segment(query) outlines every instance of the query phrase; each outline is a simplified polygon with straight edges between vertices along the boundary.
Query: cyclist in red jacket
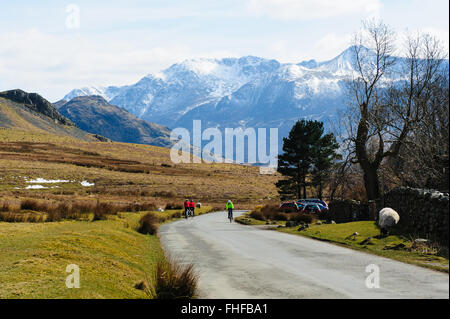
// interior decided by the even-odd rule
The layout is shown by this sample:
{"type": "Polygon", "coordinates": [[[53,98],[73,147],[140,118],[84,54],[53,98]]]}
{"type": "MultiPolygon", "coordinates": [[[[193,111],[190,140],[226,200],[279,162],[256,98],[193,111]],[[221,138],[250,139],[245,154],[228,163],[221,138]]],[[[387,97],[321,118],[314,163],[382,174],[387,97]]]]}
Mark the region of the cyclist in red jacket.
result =
{"type": "Polygon", "coordinates": [[[186,219],[187,218],[189,213],[190,207],[190,203],[189,199],[186,199],[184,203],[185,215],[186,219]]]}
{"type": "Polygon", "coordinates": [[[190,203],[190,207],[192,216],[196,215],[195,214],[195,204],[193,200],[191,200],[190,203]]]}

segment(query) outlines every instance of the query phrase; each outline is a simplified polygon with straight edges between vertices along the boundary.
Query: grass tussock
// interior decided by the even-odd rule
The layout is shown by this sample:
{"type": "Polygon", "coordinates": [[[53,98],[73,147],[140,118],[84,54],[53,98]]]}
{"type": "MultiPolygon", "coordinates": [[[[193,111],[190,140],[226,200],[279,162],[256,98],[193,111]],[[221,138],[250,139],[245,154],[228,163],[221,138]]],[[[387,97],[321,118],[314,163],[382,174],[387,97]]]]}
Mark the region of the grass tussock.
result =
{"type": "Polygon", "coordinates": [[[23,210],[31,210],[36,211],[47,212],[50,208],[49,204],[44,202],[40,202],[36,200],[32,199],[27,199],[23,201],[22,201],[20,205],[20,209],[23,210]]]}
{"type": "Polygon", "coordinates": [[[107,219],[107,215],[117,215],[118,211],[120,210],[119,207],[110,203],[104,202],[98,202],[94,209],[94,214],[93,221],[101,220],[105,220],[107,219]]]}
{"type": "Polygon", "coordinates": [[[24,222],[33,223],[37,223],[45,221],[45,216],[41,213],[34,213],[12,212],[0,212],[0,221],[12,223],[18,223],[16,222],[26,223],[24,222]]]}
{"type": "Polygon", "coordinates": [[[151,202],[145,203],[140,203],[134,202],[136,203],[130,203],[121,205],[119,209],[123,212],[134,212],[149,211],[153,211],[157,209],[156,204],[151,202]]]}
{"type": "Polygon", "coordinates": [[[135,202],[131,203],[95,202],[88,200],[60,201],[39,200],[27,198],[19,201],[16,205],[6,202],[0,203],[1,220],[4,221],[18,222],[32,220],[52,222],[59,221],[66,219],[75,220],[87,220],[89,215],[93,214],[93,220],[106,220],[108,215],[116,215],[120,212],[129,212],[152,211],[156,210],[156,205],[152,202],[145,202],[141,203],[135,202]],[[35,212],[44,213],[45,218],[36,218],[31,216],[29,212],[35,212]],[[29,216],[27,219],[23,216],[29,216]]]}
{"type": "Polygon", "coordinates": [[[198,283],[198,275],[195,273],[193,264],[184,265],[184,266],[176,262],[172,259],[169,259],[165,262],[158,262],[154,282],[151,293],[154,299],[191,299],[196,296],[198,283]]]}
{"type": "Polygon", "coordinates": [[[138,232],[144,234],[148,234],[153,235],[157,233],[160,220],[160,218],[159,217],[152,213],[148,213],[141,217],[141,218],[139,222],[138,232]]]}

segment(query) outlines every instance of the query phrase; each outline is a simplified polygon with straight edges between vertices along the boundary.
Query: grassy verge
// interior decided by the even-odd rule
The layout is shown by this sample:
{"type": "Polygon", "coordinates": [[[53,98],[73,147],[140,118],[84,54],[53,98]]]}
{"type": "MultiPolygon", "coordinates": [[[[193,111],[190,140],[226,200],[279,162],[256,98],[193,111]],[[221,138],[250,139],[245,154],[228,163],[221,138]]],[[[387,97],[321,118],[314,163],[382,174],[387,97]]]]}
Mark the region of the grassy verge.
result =
{"type": "MultiPolygon", "coordinates": [[[[430,253],[423,253],[417,250],[411,249],[413,243],[412,239],[402,235],[391,235],[384,238],[377,238],[380,233],[379,229],[373,221],[361,221],[338,224],[326,224],[318,225],[314,224],[302,231],[296,230],[300,227],[286,227],[274,228],[278,231],[290,234],[304,236],[325,241],[365,252],[432,269],[444,272],[449,272],[448,252],[437,251],[435,250],[430,253]],[[359,234],[355,239],[348,237],[355,232],[359,234]],[[403,248],[397,249],[386,249],[394,247],[399,245],[403,248]]],[[[235,220],[248,225],[260,225],[265,224],[265,222],[253,219],[243,214],[235,220]]]]}
{"type": "MultiPolygon", "coordinates": [[[[165,262],[165,257],[157,236],[140,234],[136,230],[140,219],[146,212],[138,213],[120,213],[116,216],[108,216],[108,220],[92,221],[66,221],[42,223],[12,223],[0,222],[0,298],[148,298],[147,293],[134,287],[143,280],[153,278],[157,270],[157,265],[165,262]],[[65,284],[67,275],[66,268],[68,264],[77,264],[80,269],[80,289],[68,289],[65,284]]],[[[154,213],[168,222],[179,217],[171,218],[178,210],[154,213]]],[[[199,214],[211,211],[210,207],[198,208],[199,214]]]]}

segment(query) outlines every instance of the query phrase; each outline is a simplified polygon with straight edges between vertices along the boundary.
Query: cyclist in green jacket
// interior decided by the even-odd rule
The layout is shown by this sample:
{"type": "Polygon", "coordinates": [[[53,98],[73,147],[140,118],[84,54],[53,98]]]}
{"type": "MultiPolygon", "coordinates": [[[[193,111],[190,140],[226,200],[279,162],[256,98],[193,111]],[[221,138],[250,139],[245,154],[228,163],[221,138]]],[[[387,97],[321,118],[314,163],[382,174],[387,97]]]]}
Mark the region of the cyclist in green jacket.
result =
{"type": "Polygon", "coordinates": [[[233,219],[233,212],[234,206],[232,202],[230,201],[232,200],[228,200],[228,202],[226,204],[226,208],[228,211],[228,217],[230,221],[231,223],[233,219]]]}

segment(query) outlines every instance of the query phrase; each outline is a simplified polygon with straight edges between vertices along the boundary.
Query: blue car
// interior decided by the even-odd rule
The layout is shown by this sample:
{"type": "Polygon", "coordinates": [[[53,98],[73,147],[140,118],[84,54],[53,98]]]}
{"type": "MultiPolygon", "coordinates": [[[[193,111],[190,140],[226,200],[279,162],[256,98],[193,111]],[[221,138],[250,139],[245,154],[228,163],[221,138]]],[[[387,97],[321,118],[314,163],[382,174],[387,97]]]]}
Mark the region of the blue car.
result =
{"type": "Polygon", "coordinates": [[[301,202],[306,203],[312,203],[319,204],[328,209],[328,205],[325,201],[318,199],[313,198],[309,198],[307,199],[301,199],[297,201],[297,203],[301,202]]]}

